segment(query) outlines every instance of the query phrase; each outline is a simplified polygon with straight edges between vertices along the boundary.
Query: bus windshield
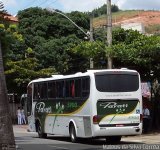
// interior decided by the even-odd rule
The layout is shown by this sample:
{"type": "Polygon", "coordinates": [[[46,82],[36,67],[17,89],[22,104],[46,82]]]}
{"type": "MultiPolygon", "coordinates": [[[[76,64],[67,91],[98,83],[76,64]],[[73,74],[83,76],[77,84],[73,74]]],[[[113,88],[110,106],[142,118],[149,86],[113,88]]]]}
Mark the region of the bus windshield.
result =
{"type": "Polygon", "coordinates": [[[98,91],[103,92],[128,92],[137,91],[139,87],[139,82],[138,73],[130,72],[103,72],[99,73],[95,73],[95,77],[96,87],[98,91]]]}

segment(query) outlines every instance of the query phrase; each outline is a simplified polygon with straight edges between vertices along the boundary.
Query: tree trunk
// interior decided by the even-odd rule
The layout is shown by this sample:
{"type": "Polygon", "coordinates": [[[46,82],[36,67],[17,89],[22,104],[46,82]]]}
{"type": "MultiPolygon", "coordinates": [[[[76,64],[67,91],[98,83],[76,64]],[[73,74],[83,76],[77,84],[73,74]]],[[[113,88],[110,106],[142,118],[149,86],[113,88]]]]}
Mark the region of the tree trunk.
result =
{"type": "Polygon", "coordinates": [[[5,78],[3,64],[2,53],[1,44],[1,40],[0,43],[0,149],[15,150],[15,143],[13,131],[11,119],[9,109],[9,103],[7,97],[7,91],[5,78]]]}

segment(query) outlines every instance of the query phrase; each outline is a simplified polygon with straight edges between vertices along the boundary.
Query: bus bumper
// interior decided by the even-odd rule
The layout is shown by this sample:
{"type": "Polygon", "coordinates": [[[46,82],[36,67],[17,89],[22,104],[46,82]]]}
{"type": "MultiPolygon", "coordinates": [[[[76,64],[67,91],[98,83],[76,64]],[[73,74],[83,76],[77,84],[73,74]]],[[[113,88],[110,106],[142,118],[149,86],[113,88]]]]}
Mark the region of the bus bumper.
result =
{"type": "Polygon", "coordinates": [[[101,137],[112,136],[116,136],[131,135],[138,135],[142,134],[142,123],[140,123],[139,126],[135,126],[121,127],[99,127],[99,125],[93,125],[93,129],[92,136],[95,137],[101,137]]]}

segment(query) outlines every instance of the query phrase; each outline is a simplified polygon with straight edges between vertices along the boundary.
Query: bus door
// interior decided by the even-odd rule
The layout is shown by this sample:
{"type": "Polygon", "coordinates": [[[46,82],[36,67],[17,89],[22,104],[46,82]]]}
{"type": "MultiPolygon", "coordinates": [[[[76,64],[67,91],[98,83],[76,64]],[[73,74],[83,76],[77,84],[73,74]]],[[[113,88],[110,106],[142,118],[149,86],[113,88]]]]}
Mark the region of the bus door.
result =
{"type": "MultiPolygon", "coordinates": [[[[35,119],[35,117],[32,111],[31,113],[28,117],[28,130],[31,132],[36,132],[35,119]]],[[[35,107],[35,104],[33,104],[33,107],[35,107]]]]}
{"type": "Polygon", "coordinates": [[[28,85],[27,90],[27,116],[29,129],[28,130],[32,132],[35,132],[36,130],[35,124],[35,120],[34,111],[33,111],[35,107],[35,102],[34,104],[32,100],[33,96],[33,93],[32,95],[33,91],[32,88],[33,90],[32,83],[28,85]]]}

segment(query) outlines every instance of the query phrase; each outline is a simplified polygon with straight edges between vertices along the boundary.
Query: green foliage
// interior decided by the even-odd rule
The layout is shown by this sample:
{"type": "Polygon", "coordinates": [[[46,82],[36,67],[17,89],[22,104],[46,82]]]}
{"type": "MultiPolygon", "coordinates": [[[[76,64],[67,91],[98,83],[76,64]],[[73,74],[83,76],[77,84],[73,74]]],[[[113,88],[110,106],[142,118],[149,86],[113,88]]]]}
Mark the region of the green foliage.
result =
{"type": "Polygon", "coordinates": [[[154,77],[159,78],[158,75],[160,72],[159,59],[160,61],[160,46],[159,41],[160,43],[160,37],[158,36],[147,36],[140,34],[135,31],[129,30],[125,31],[121,30],[116,34],[116,37],[114,34],[114,43],[115,43],[112,47],[113,52],[114,50],[114,56],[115,64],[114,62],[115,67],[121,67],[123,66],[135,69],[139,71],[140,72],[143,79],[147,79],[150,80],[151,78],[150,74],[151,70],[154,75],[154,77]],[[118,34],[119,32],[121,36],[117,36],[118,34]],[[118,40],[119,40],[119,42],[115,42],[118,40]]]}
{"type": "MultiPolygon", "coordinates": [[[[46,10],[40,9],[42,8],[30,8],[25,10],[18,13],[19,23],[19,30],[22,34],[24,38],[25,42],[26,45],[32,49],[35,55],[36,59],[38,59],[40,64],[39,69],[47,68],[49,67],[53,67],[57,70],[56,71],[61,73],[65,73],[69,72],[71,64],[70,61],[70,54],[71,56],[70,49],[75,46],[74,45],[79,43],[80,39],[84,39],[85,36],[83,32],[81,31],[74,25],[68,19],[62,15],[56,13],[52,13],[46,10]]],[[[85,31],[89,30],[89,17],[87,14],[79,12],[75,11],[77,12],[73,12],[66,14],[64,15],[66,15],[85,31]]]]}
{"type": "Polygon", "coordinates": [[[16,32],[17,30],[17,25],[16,24],[13,24],[9,25],[9,30],[12,32],[16,32]]]}
{"type": "Polygon", "coordinates": [[[91,42],[83,42],[81,43],[73,49],[73,52],[78,56],[79,62],[73,64],[78,64],[85,70],[90,67],[89,66],[89,58],[93,58],[95,66],[95,68],[102,68],[107,66],[106,61],[107,63],[107,56],[110,55],[113,59],[113,67],[116,68],[126,67],[131,69],[135,69],[139,71],[143,79],[148,80],[146,79],[151,80],[151,74],[150,76],[151,69],[153,74],[152,78],[159,78],[160,68],[159,62],[160,60],[160,37],[158,36],[148,36],[141,34],[137,31],[130,30],[126,30],[118,28],[118,29],[113,30],[113,40],[112,45],[110,48],[106,47],[106,30],[102,29],[96,29],[94,35],[95,42],[96,40],[101,41],[100,48],[99,46],[95,44],[98,42],[89,43],[91,42]],[[101,61],[103,65],[99,64],[99,60],[96,58],[102,59],[102,61],[101,61]],[[100,52],[96,51],[98,48],[100,52]]]}
{"type": "Polygon", "coordinates": [[[54,66],[54,67],[58,72],[63,73],[67,72],[69,69],[68,62],[70,58],[69,53],[70,48],[75,46],[75,44],[77,44],[79,40],[78,39],[75,35],[73,35],[66,37],[62,37],[59,39],[52,39],[47,41],[40,46],[36,47],[35,52],[36,50],[36,58],[37,56],[38,60],[41,60],[41,68],[44,68],[54,66]]]}
{"type": "Polygon", "coordinates": [[[101,42],[96,41],[98,42],[82,42],[77,46],[72,49],[72,52],[78,56],[76,57],[80,59],[75,60],[74,63],[74,64],[78,64],[76,65],[78,70],[85,71],[87,68],[88,70],[90,66],[89,62],[90,58],[92,58],[94,63],[94,68],[103,68],[105,63],[106,63],[106,59],[105,54],[106,54],[105,49],[106,49],[105,45],[101,42]]]}
{"type": "Polygon", "coordinates": [[[32,80],[36,78],[43,77],[48,77],[52,75],[53,73],[57,73],[56,72],[54,68],[48,68],[39,70],[38,68],[39,64],[37,59],[35,58],[25,58],[25,59],[17,61],[11,61],[11,60],[6,63],[7,68],[5,72],[7,80],[8,86],[10,87],[9,90],[12,91],[17,92],[22,94],[23,93],[26,91],[26,87],[28,83],[32,80]],[[14,85],[18,88],[16,88],[11,85],[14,85]],[[20,88],[21,90],[18,89],[20,88]]]}
{"type": "Polygon", "coordinates": [[[13,25],[15,26],[11,26],[7,29],[2,32],[0,32],[2,34],[3,32],[3,37],[1,37],[2,43],[3,54],[5,71],[7,84],[8,90],[8,92],[17,92],[20,94],[26,92],[26,87],[28,83],[32,80],[36,78],[42,77],[46,77],[56,72],[57,73],[53,67],[42,69],[40,69],[40,64],[36,58],[34,57],[35,55],[34,51],[31,48],[27,47],[25,43],[22,35],[18,32],[17,27],[17,26],[13,25]]]}
{"type": "Polygon", "coordinates": [[[160,34],[160,25],[158,24],[153,24],[155,25],[150,25],[146,27],[145,28],[146,33],[152,34],[156,34],[156,35],[160,34]]]}
{"type": "Polygon", "coordinates": [[[94,36],[93,34],[94,37],[95,42],[96,41],[100,41],[105,43],[107,39],[107,30],[103,28],[98,28],[94,30],[94,36]]]}
{"type": "Polygon", "coordinates": [[[1,0],[0,2],[0,13],[4,12],[4,6],[1,0]]]}
{"type": "Polygon", "coordinates": [[[3,23],[4,24],[5,23],[6,25],[6,19],[4,18],[4,14],[8,13],[7,12],[4,8],[4,5],[2,1],[0,1],[0,24],[3,23]]]}
{"type": "Polygon", "coordinates": [[[115,28],[115,30],[113,30],[113,45],[116,44],[120,43],[124,43],[129,44],[140,36],[142,35],[137,31],[131,30],[125,30],[121,28],[115,28]]]}
{"type": "Polygon", "coordinates": [[[0,24],[0,29],[5,29],[5,28],[4,24],[0,24]]]}
{"type": "MultiPolygon", "coordinates": [[[[93,10],[92,13],[93,15],[94,13],[94,17],[98,17],[107,13],[107,5],[105,4],[99,8],[93,10]]],[[[111,12],[118,12],[119,10],[118,6],[114,5],[112,5],[111,8],[111,12]]]]}
{"type": "MultiPolygon", "coordinates": [[[[50,12],[46,10],[44,10],[40,8],[30,8],[23,11],[21,11],[18,13],[19,23],[19,27],[21,32],[27,40],[34,37],[35,36],[39,36],[44,38],[45,39],[49,39],[55,37],[53,38],[58,38],[62,36],[67,36],[71,34],[76,34],[78,37],[83,38],[84,38],[84,34],[80,31],[67,19],[63,16],[59,14],[50,12]]],[[[69,14],[65,14],[69,17],[77,24],[85,30],[86,28],[89,29],[89,18],[86,14],[78,12],[74,12],[74,13],[69,14]]],[[[30,42],[27,42],[27,46],[29,43],[30,42]]],[[[32,47],[32,45],[28,45],[31,47],[32,47]]]]}

